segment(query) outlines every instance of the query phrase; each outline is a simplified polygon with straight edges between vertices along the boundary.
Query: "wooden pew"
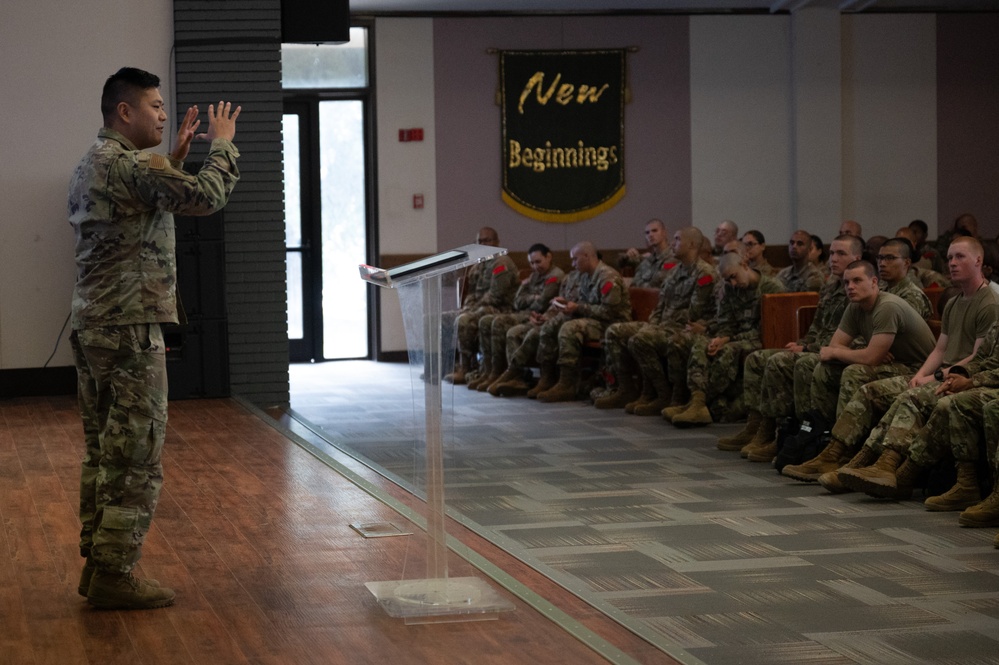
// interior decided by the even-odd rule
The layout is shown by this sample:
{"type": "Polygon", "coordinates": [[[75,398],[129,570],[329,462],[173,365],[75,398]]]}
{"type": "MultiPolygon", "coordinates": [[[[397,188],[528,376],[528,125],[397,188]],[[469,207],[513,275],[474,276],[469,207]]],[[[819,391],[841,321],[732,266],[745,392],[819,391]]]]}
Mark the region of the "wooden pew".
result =
{"type": "Polygon", "coordinates": [[[798,326],[798,309],[802,307],[815,306],[818,301],[818,292],[799,292],[795,293],[764,294],[761,303],[761,335],[763,348],[782,348],[788,343],[799,339],[798,326]]]}

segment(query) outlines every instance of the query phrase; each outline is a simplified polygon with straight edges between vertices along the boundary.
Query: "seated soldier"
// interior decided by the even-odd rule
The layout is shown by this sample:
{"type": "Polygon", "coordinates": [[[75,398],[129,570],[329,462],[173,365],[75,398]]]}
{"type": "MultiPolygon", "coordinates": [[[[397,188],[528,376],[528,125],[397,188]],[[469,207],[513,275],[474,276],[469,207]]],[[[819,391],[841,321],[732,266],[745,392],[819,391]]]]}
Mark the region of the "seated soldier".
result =
{"type": "Polygon", "coordinates": [[[717,227],[714,233],[714,243],[712,249],[712,255],[717,259],[723,254],[725,245],[731,241],[739,239],[738,227],[732,220],[723,220],[717,227]]]}
{"type": "Polygon", "coordinates": [[[915,372],[934,348],[936,341],[925,320],[903,300],[897,296],[880,290],[878,278],[872,265],[865,261],[857,261],[847,267],[844,276],[849,303],[830,343],[819,350],[820,361],[811,373],[809,398],[811,410],[803,421],[799,436],[808,436],[807,425],[812,431],[827,434],[850,399],[863,384],[876,380],[915,372]],[[864,348],[853,348],[859,338],[868,341],[864,348]]]}
{"type": "Polygon", "coordinates": [[[880,435],[884,452],[872,466],[860,468],[842,468],[836,474],[844,486],[881,498],[908,499],[919,477],[928,469],[944,460],[949,453],[955,461],[957,472],[956,484],[944,494],[927,498],[923,504],[930,511],[962,511],[980,503],[981,496],[975,467],[982,447],[982,425],[985,405],[999,398],[999,369],[995,360],[999,347],[995,334],[991,333],[981,348],[990,354],[980,365],[973,361],[968,366],[968,371],[979,370],[969,377],[952,370],[939,386],[926,386],[926,391],[909,391],[899,398],[879,424],[878,429],[891,417],[890,421],[881,432],[872,433],[872,437],[880,435]],[[909,456],[899,464],[904,454],[909,456]]]}
{"type": "Polygon", "coordinates": [[[838,230],[838,235],[851,235],[859,238],[863,238],[862,228],[860,224],[853,220],[844,220],[838,230]]]}
{"type": "Polygon", "coordinates": [[[792,292],[819,291],[826,280],[821,269],[809,260],[809,253],[812,246],[811,235],[805,231],[799,230],[792,233],[788,246],[788,253],[792,264],[778,271],[777,277],[784,285],[786,292],[792,292]]]}
{"type": "Polygon", "coordinates": [[[830,270],[824,244],[820,236],[814,234],[810,235],[812,242],[809,252],[809,261],[819,267],[825,277],[828,278],[830,270]]]}
{"type": "MultiPolygon", "coordinates": [[[[801,420],[810,407],[805,399],[798,399],[794,382],[796,364],[801,363],[809,376],[818,362],[818,349],[828,344],[836,330],[848,302],[842,277],[847,265],[860,259],[863,248],[862,240],[854,236],[838,236],[831,244],[829,260],[830,276],[820,291],[818,304],[814,318],[804,337],[788,344],[782,349],[761,349],[750,354],[744,365],[744,402],[749,415],[746,427],[734,436],[719,439],[718,446],[720,450],[743,451],[743,456],[759,462],[765,461],[769,450],[776,447],[778,421],[797,417],[801,420]]],[[[809,386],[801,385],[803,396],[807,396],[809,386]]]]}
{"type": "Polygon", "coordinates": [[[662,266],[673,258],[669,243],[669,235],[664,223],[658,219],[653,219],[645,224],[645,236],[647,247],[645,251],[641,252],[636,248],[631,248],[619,257],[618,262],[620,268],[630,267],[635,269],[630,286],[658,288],[662,283],[665,273],[662,266]]]}
{"type": "Polygon", "coordinates": [[[764,234],[757,230],[752,230],[744,234],[741,241],[744,247],[744,255],[747,260],[749,267],[754,269],[767,276],[774,276],[778,271],[767,260],[764,254],[766,247],[764,234]]]}
{"type": "MultiPolygon", "coordinates": [[[[517,287],[517,269],[512,259],[505,254],[474,265],[468,269],[465,288],[466,295],[453,323],[457,328],[458,346],[460,359],[453,373],[444,379],[459,385],[466,383],[466,374],[473,369],[478,349],[478,321],[484,314],[510,311],[517,287]]],[[[479,230],[476,243],[483,245],[499,247],[499,238],[497,232],[489,226],[479,230]]]]}
{"type": "MultiPolygon", "coordinates": [[[[816,481],[849,461],[850,468],[862,468],[875,461],[881,451],[874,449],[877,436],[866,446],[863,455],[857,455],[872,429],[906,390],[921,390],[920,386],[939,385],[934,376],[946,377],[950,367],[970,362],[999,317],[999,301],[990,290],[981,288],[984,279],[980,267],[980,255],[974,239],[959,239],[950,249],[955,262],[955,281],[963,286],[962,295],[949,301],[944,310],[941,333],[933,350],[913,377],[902,375],[864,384],[844,407],[832,429],[829,444],[817,457],[799,465],[784,467],[782,474],[798,480],[816,481]]],[[[832,491],[839,491],[838,475],[833,474],[819,482],[832,491]]],[[[881,253],[892,251],[887,243],[881,253]]],[[[895,267],[901,272],[902,265],[895,267]]]]}
{"type": "MultiPolygon", "coordinates": [[[[775,278],[763,275],[748,266],[745,259],[737,254],[724,254],[719,261],[719,272],[725,286],[719,293],[716,316],[710,321],[704,334],[693,336],[686,361],[686,384],[692,400],[681,410],[669,414],[672,423],[677,426],[707,425],[713,422],[708,406],[716,398],[729,392],[737,383],[744,355],[761,348],[760,327],[761,298],[763,294],[784,292],[783,285],[775,278]]],[[[671,347],[668,354],[685,351],[686,343],[671,347]]]]}
{"type": "MultiPolygon", "coordinates": [[[[985,440],[990,469],[992,473],[992,480],[993,488],[990,494],[983,500],[965,509],[959,516],[959,524],[964,527],[980,528],[985,527],[999,527],[999,454],[997,454],[997,442],[999,442],[999,398],[986,403],[983,409],[983,421],[985,440]]],[[[999,548],[999,534],[994,541],[994,546],[999,548]]]]}
{"type": "Polygon", "coordinates": [[[578,397],[580,372],[579,361],[582,348],[586,343],[600,341],[608,324],[631,319],[631,309],[629,293],[620,274],[600,260],[592,243],[584,241],[574,246],[570,252],[574,268],[583,275],[578,301],[567,301],[556,298],[554,304],[564,310],[564,316],[546,322],[541,326],[538,353],[541,375],[538,385],[527,394],[543,402],[571,401],[578,397]],[[557,369],[558,381],[554,382],[557,369]]]}
{"type": "Polygon", "coordinates": [[[558,295],[561,280],[564,274],[561,268],[553,265],[553,254],[545,244],[537,243],[528,248],[528,259],[532,272],[519,287],[514,299],[514,312],[508,313],[486,314],[479,319],[479,346],[484,361],[478,377],[468,382],[469,389],[483,391],[503,373],[507,367],[506,356],[506,332],[513,326],[528,321],[532,312],[540,314],[547,309],[551,300],[558,295]]]}
{"type": "Polygon", "coordinates": [[[934,317],[933,308],[921,285],[914,283],[909,276],[909,271],[911,267],[912,245],[905,238],[893,238],[883,244],[876,258],[880,281],[881,289],[898,296],[904,300],[924,318],[928,320],[934,317]]]}
{"type": "MultiPolygon", "coordinates": [[[[564,309],[550,304],[543,314],[530,313],[528,321],[511,327],[506,333],[505,350],[507,369],[486,389],[492,396],[512,396],[525,395],[532,389],[527,380],[528,368],[536,359],[541,328],[543,324],[564,314],[564,309]]],[[[578,301],[582,275],[578,270],[572,270],[562,279],[559,290],[558,299],[553,298],[552,302],[578,301]]]]}
{"type": "Polygon", "coordinates": [[[714,303],[713,292],[717,282],[714,267],[697,257],[703,234],[693,226],[677,230],[673,238],[672,251],[677,260],[666,263],[666,276],[659,293],[657,305],[647,322],[624,322],[611,324],[605,333],[604,348],[608,371],[615,380],[615,388],[607,395],[595,400],[595,406],[602,409],[628,407],[630,412],[642,415],[648,410],[650,415],[658,415],[669,402],[668,388],[658,355],[652,349],[658,340],[663,342],[688,322],[704,320],[713,315],[714,303]],[[635,379],[638,374],[642,374],[642,387],[640,391],[635,379]],[[648,373],[643,370],[652,366],[648,373]]]}

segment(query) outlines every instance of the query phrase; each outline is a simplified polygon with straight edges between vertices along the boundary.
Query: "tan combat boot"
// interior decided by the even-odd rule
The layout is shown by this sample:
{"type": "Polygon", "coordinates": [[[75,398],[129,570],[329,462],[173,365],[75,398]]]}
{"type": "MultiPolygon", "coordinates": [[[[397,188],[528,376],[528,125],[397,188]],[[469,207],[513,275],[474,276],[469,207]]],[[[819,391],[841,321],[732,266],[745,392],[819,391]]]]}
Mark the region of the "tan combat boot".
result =
{"type": "Polygon", "coordinates": [[[510,366],[487,388],[490,395],[497,396],[507,396],[526,395],[531,388],[524,379],[524,368],[517,366],[510,366]]]}
{"type": "Polygon", "coordinates": [[[749,455],[755,452],[764,451],[776,446],[777,430],[777,422],[775,418],[766,417],[762,417],[760,424],[754,437],[745,445],[740,450],[741,457],[748,459],[749,455]]]}
{"type": "Polygon", "coordinates": [[[674,426],[681,427],[711,425],[713,421],[709,410],[707,406],[706,395],[702,390],[693,391],[690,403],[685,410],[673,416],[671,421],[674,426]]]}
{"type": "Polygon", "coordinates": [[[131,573],[113,573],[98,569],[94,572],[87,596],[88,604],[101,609],[150,609],[166,607],[173,604],[175,595],[172,589],[159,586],[148,581],[135,578],[131,573]]]}
{"type": "MultiPolygon", "coordinates": [[[[903,459],[901,453],[887,448],[873,465],[861,468],[845,468],[840,470],[837,475],[841,483],[852,490],[864,492],[870,496],[882,498],[896,498],[900,490],[897,473],[902,465],[903,459]]],[[[906,474],[910,473],[911,465],[906,474]]]]}
{"type": "Polygon", "coordinates": [[[797,480],[807,482],[816,482],[821,475],[839,469],[850,457],[845,444],[834,437],[821,452],[815,458],[798,465],[787,465],[781,471],[781,475],[797,480]]]}
{"type": "Polygon", "coordinates": [[[647,378],[643,376],[641,389],[639,397],[635,400],[625,405],[624,409],[626,413],[631,414],[637,406],[643,403],[653,401],[656,397],[656,392],[652,382],[647,378]]]}
{"type": "Polygon", "coordinates": [[[924,503],[927,510],[934,511],[962,511],[981,502],[981,496],[977,481],[977,476],[974,463],[970,462],[958,462],[957,467],[957,480],[954,486],[942,495],[927,498],[924,503]]]}
{"type": "Polygon", "coordinates": [[[551,363],[542,365],[540,375],[539,382],[532,389],[527,392],[527,396],[532,399],[536,399],[540,393],[548,390],[554,386],[557,381],[558,373],[558,368],[556,364],[551,363]]]}
{"type": "Polygon", "coordinates": [[[838,469],[823,473],[817,480],[820,485],[828,491],[835,494],[846,493],[853,491],[840,482],[838,474],[840,470],[847,469],[864,468],[876,462],[879,456],[872,447],[866,446],[862,446],[860,450],[843,466],[838,469]]]}
{"type": "Polygon", "coordinates": [[[995,527],[999,526],[999,483],[997,483],[991,494],[979,503],[964,510],[959,517],[959,524],[964,527],[995,527]]]}
{"type": "Polygon", "coordinates": [[[739,432],[732,436],[718,438],[717,449],[725,451],[738,451],[751,441],[756,434],[762,421],[762,416],[760,412],[751,409],[748,414],[747,422],[744,428],[739,432]]]}
{"type": "Polygon", "coordinates": [[[484,352],[482,363],[476,372],[474,378],[468,380],[467,384],[468,390],[478,390],[483,384],[487,387],[489,383],[489,378],[492,371],[492,365],[491,354],[484,352]]]}
{"type": "Polygon", "coordinates": [[[575,401],[578,397],[579,391],[580,371],[578,365],[559,365],[559,379],[557,383],[549,389],[538,393],[536,399],[540,402],[551,403],[558,402],[575,401]]]}
{"type": "Polygon", "coordinates": [[[613,392],[594,401],[594,406],[599,409],[611,409],[622,408],[639,398],[641,394],[636,381],[630,370],[625,369],[618,374],[617,378],[617,388],[613,392]]]}

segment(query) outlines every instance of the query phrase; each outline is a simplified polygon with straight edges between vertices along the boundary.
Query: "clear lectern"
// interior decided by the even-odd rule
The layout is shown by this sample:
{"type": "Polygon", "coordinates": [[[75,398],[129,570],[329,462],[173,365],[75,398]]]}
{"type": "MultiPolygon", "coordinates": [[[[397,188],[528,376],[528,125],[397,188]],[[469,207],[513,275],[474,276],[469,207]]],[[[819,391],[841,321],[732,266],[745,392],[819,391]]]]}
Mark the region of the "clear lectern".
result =
{"type": "Polygon", "coordinates": [[[506,249],[470,244],[388,270],[360,265],[361,278],[371,283],[398,291],[405,329],[411,371],[418,379],[414,381],[414,418],[417,422],[416,446],[422,442],[425,453],[425,487],[427,510],[426,574],[424,578],[365,583],[390,616],[404,618],[407,622],[464,621],[496,618],[499,612],[514,610],[513,606],[483,580],[475,577],[448,577],[443,470],[445,441],[451,439],[451,416],[445,410],[442,395],[442,378],[453,370],[456,338],[454,316],[459,306],[458,279],[461,269],[506,253],[506,249]]]}

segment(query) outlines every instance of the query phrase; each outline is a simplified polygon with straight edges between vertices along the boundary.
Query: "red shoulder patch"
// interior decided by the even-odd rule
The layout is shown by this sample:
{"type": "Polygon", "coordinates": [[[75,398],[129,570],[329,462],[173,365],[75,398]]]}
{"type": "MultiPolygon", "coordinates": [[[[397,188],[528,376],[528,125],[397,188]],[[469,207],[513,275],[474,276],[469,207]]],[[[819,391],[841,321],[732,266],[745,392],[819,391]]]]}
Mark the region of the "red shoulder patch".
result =
{"type": "Polygon", "coordinates": [[[506,271],[507,269],[506,265],[500,264],[495,267],[492,272],[493,275],[497,275],[502,273],[506,271]]]}
{"type": "Polygon", "coordinates": [[[923,258],[930,259],[934,258],[935,254],[933,251],[927,251],[923,253],[923,258]]]}
{"type": "Polygon", "coordinates": [[[672,262],[667,262],[662,265],[662,270],[669,270],[673,268],[677,265],[677,264],[678,263],[670,261],[672,262]]]}
{"type": "Polygon", "coordinates": [[[701,278],[697,280],[697,284],[702,287],[713,283],[713,276],[710,274],[704,274],[701,278]]]}
{"type": "Polygon", "coordinates": [[[558,281],[558,279],[556,276],[552,276],[548,278],[547,278],[545,282],[546,285],[554,283],[558,281]]]}
{"type": "Polygon", "coordinates": [[[600,290],[601,294],[605,296],[610,293],[614,286],[614,283],[609,280],[602,285],[600,290]]]}

